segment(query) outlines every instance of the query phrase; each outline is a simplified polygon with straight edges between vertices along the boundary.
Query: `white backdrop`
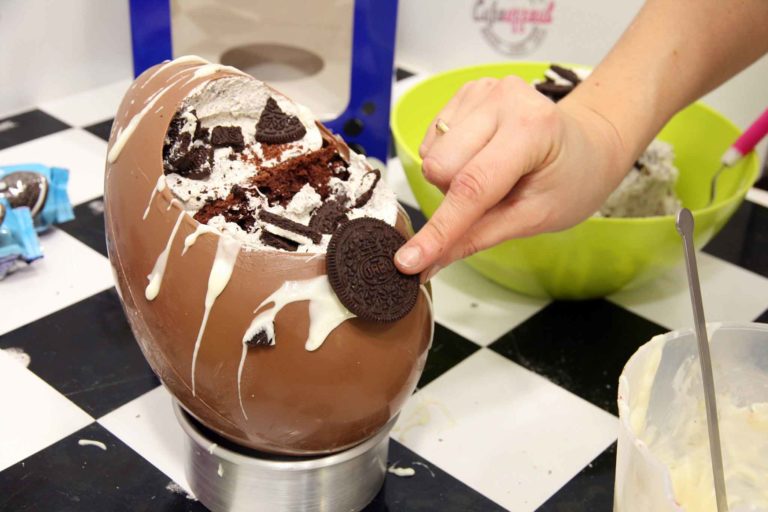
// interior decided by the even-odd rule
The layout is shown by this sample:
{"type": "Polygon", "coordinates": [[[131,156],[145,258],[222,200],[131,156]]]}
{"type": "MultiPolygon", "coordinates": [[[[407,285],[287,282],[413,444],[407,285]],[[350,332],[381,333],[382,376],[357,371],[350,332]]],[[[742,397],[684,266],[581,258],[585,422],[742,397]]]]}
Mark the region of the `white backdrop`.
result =
{"type": "MultiPolygon", "coordinates": [[[[517,59],[557,61],[595,65],[618,38],[642,4],[642,0],[401,0],[398,30],[398,63],[422,71],[433,72],[473,64],[517,59]],[[490,30],[495,46],[483,33],[488,25],[484,18],[494,4],[498,11],[507,12],[508,21],[496,21],[490,30]],[[524,19],[535,19],[529,23],[513,23],[513,19],[524,19]],[[519,52],[513,55],[505,52],[510,50],[519,52]]],[[[764,58],[717,90],[705,97],[704,101],[721,111],[739,125],[745,127],[768,106],[768,56],[764,58]]]]}

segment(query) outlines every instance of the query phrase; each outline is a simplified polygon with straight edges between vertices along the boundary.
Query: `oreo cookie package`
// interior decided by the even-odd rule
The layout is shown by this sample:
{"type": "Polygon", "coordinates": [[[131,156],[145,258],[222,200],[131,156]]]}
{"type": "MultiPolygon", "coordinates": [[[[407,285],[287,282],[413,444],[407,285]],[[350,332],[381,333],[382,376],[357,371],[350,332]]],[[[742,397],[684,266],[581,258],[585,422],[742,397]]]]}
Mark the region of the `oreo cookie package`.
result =
{"type": "Polygon", "coordinates": [[[22,164],[10,166],[0,166],[0,198],[4,199],[9,203],[11,208],[27,207],[32,217],[35,230],[39,233],[46,231],[53,225],[69,221],[75,218],[67,191],[69,173],[67,169],[56,167],[49,167],[39,164],[22,164]]]}
{"type": "Polygon", "coordinates": [[[74,219],[74,213],[67,192],[69,173],[67,169],[56,167],[49,167],[39,164],[24,164],[9,166],[0,166],[0,280],[10,272],[43,256],[37,235],[49,229],[52,225],[69,221],[74,219]]]}
{"type": "Polygon", "coordinates": [[[42,257],[42,253],[34,226],[32,217],[29,207],[12,208],[8,200],[0,197],[0,279],[24,263],[29,263],[42,257]]]}

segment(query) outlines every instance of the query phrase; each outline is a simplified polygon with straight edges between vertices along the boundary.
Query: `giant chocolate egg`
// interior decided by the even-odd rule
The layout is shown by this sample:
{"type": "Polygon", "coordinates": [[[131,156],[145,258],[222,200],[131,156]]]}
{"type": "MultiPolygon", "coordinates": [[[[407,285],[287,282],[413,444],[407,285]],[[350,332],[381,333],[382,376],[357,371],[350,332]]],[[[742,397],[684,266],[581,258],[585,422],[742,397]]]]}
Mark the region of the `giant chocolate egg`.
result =
{"type": "Polygon", "coordinates": [[[345,309],[326,282],[326,247],[335,225],[350,218],[380,214],[406,238],[412,235],[408,216],[393,203],[383,181],[341,141],[284,96],[232,68],[211,64],[194,57],[185,57],[150,68],[133,83],[119,107],[110,138],[105,181],[105,213],[108,248],[118,290],[133,333],[152,369],[187,412],[213,431],[242,446],[272,453],[303,455],[329,453],[348,448],[372,436],[396,415],[417,384],[431,341],[433,322],[429,289],[421,286],[414,306],[398,320],[385,323],[362,320],[345,309]],[[328,202],[345,205],[329,225],[326,209],[321,238],[311,225],[328,202]]]}

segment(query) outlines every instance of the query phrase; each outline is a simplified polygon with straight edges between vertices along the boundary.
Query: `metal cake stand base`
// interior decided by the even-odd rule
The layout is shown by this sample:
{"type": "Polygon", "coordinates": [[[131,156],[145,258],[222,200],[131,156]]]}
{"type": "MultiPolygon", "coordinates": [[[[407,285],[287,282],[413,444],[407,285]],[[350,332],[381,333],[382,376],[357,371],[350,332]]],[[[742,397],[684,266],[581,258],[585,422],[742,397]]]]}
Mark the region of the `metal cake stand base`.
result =
{"type": "Polygon", "coordinates": [[[386,472],[389,441],[389,433],[397,418],[393,418],[375,436],[352,448],[326,456],[304,457],[276,456],[239,447],[219,437],[204,427],[174,402],[175,415],[186,434],[185,471],[191,490],[199,501],[213,512],[292,511],[312,512],[316,511],[353,512],[361,510],[371,501],[382,487],[386,472]]]}

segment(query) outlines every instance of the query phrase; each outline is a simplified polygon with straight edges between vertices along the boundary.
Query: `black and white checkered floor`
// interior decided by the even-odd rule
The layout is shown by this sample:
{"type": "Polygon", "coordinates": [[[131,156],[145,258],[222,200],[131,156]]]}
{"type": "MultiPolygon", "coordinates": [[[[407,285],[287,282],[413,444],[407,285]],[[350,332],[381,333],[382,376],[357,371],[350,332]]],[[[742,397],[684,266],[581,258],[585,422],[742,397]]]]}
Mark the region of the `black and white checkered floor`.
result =
{"type": "MultiPolygon", "coordinates": [[[[641,289],[587,302],[552,302],[524,297],[499,288],[460,263],[444,270],[434,281],[437,326],[435,340],[419,388],[402,413],[391,439],[390,462],[415,469],[415,476],[406,479],[389,473],[384,488],[367,511],[611,510],[617,429],[616,384],[623,365],[637,347],[658,333],[691,324],[684,273],[674,272],[641,289]]],[[[71,172],[70,195],[76,206],[77,219],[43,236],[45,260],[0,282],[0,409],[0,511],[108,511],[205,510],[183,491],[187,486],[182,465],[182,433],[173,416],[170,397],[151,372],[132,337],[115,292],[105,247],[101,196],[106,140],[117,103],[129,84],[124,82],[42,105],[38,109],[0,120],[0,164],[35,162],[67,167],[71,172]],[[80,440],[100,441],[106,448],[79,444],[80,440]]],[[[709,320],[768,321],[768,193],[754,189],[731,221],[700,255],[701,275],[709,320]]],[[[396,159],[391,159],[388,178],[417,221],[421,218],[396,159]]],[[[411,79],[396,84],[402,90],[411,79]]]]}

